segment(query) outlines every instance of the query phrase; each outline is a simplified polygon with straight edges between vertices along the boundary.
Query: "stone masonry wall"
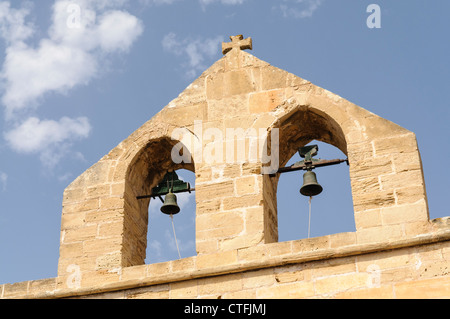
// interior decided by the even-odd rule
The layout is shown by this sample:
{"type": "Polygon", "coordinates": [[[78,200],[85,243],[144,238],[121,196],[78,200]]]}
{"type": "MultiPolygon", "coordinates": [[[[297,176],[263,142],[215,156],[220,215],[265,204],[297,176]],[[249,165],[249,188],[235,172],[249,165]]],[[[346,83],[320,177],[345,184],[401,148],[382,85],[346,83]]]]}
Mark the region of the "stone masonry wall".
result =
{"type": "Polygon", "coordinates": [[[276,68],[241,50],[233,37],[233,48],[156,115],[75,180],[64,192],[58,277],[54,278],[0,286],[1,298],[58,298],[66,297],[159,298],[228,298],[330,297],[337,298],[376,297],[396,298],[412,297],[419,293],[430,298],[450,296],[450,280],[448,274],[450,227],[448,219],[429,220],[425,185],[418,145],[413,133],[297,76],[276,68]],[[272,177],[266,173],[269,165],[284,166],[297,149],[313,140],[319,140],[335,146],[348,156],[356,228],[356,232],[278,243],[276,190],[279,176],[272,177]],[[136,200],[137,196],[149,194],[168,171],[182,168],[196,172],[196,256],[164,263],[145,265],[149,200],[136,200]],[[178,144],[189,161],[174,163],[172,151],[178,144]],[[265,141],[269,163],[251,147],[261,147],[265,141]]]}
{"type": "Polygon", "coordinates": [[[450,223],[448,219],[435,220],[428,225],[430,234],[417,237],[413,240],[386,241],[375,244],[357,244],[354,233],[335,234],[323,237],[269,244],[199,256],[155,264],[126,267],[111,273],[83,273],[82,284],[77,288],[67,288],[75,283],[69,278],[55,278],[12,284],[5,284],[0,287],[1,298],[53,298],[162,299],[221,298],[225,299],[284,298],[378,298],[386,299],[397,298],[448,298],[450,294],[449,262],[450,258],[450,234],[448,230],[450,223]]]}

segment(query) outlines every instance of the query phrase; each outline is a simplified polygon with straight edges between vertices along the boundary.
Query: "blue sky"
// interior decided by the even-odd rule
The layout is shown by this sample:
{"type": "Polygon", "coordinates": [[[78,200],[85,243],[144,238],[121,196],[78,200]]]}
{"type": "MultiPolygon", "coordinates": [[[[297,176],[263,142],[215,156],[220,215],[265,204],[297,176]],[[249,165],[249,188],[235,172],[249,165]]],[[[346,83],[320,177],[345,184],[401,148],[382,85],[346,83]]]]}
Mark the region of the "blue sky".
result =
{"type": "MultiPolygon", "coordinates": [[[[241,34],[253,37],[253,55],[329,90],[370,111],[416,133],[422,157],[431,219],[448,216],[449,170],[445,164],[450,157],[449,143],[450,59],[449,23],[450,2],[441,0],[365,1],[341,0],[55,0],[0,2],[0,61],[1,65],[0,160],[0,284],[55,277],[58,263],[62,194],[67,185],[153,116],[179,94],[199,75],[222,56],[220,46],[231,35],[241,34]],[[367,6],[377,4],[381,10],[381,28],[369,28],[367,6]]],[[[316,171],[325,191],[312,202],[311,237],[355,230],[347,166],[340,165],[316,171]]],[[[278,192],[278,205],[280,241],[306,238],[308,225],[308,202],[297,193],[301,185],[301,172],[282,175],[278,192]]],[[[150,209],[148,262],[158,262],[177,258],[170,219],[160,213],[157,201],[150,209]]],[[[182,257],[193,256],[195,252],[193,197],[179,198],[183,210],[174,220],[182,257]]],[[[344,156],[336,149],[320,143],[319,157],[330,159],[344,156]]],[[[180,176],[194,183],[193,173],[182,171],[180,176]]]]}

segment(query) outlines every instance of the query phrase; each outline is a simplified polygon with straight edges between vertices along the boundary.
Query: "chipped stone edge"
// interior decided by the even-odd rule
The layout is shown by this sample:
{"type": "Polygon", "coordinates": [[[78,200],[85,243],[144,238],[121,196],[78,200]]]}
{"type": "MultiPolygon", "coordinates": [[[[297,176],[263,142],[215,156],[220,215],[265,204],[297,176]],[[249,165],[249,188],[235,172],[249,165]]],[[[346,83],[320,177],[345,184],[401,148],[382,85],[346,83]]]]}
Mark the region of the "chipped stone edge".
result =
{"type": "MultiPolygon", "coordinates": [[[[148,276],[144,278],[124,280],[105,284],[100,286],[84,287],[77,289],[57,289],[51,292],[36,293],[34,294],[30,293],[19,298],[28,299],[53,299],[85,296],[130,289],[146,287],[163,284],[179,282],[183,281],[237,273],[246,271],[257,270],[293,264],[303,263],[327,259],[340,258],[406,248],[437,243],[440,242],[450,241],[450,229],[444,229],[439,231],[421,234],[411,238],[402,239],[391,241],[373,243],[355,244],[343,246],[339,248],[324,248],[311,251],[306,251],[280,255],[276,256],[263,256],[257,259],[239,261],[221,266],[205,267],[190,271],[172,272],[156,276],[148,276]]],[[[244,248],[234,250],[238,256],[240,250],[246,249],[244,248]]],[[[58,279],[59,278],[55,278],[55,283],[58,279]]],[[[6,288],[2,285],[3,290],[6,288]]],[[[294,243],[299,241],[291,241],[294,243]]]]}

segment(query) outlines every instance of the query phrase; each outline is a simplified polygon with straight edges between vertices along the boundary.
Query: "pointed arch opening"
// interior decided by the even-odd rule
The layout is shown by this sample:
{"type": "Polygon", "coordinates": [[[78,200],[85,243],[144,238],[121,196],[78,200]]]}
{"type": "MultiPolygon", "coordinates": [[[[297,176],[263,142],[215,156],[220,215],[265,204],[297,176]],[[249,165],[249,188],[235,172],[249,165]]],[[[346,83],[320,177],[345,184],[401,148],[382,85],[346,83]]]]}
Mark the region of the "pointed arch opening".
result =
{"type": "MultiPolygon", "coordinates": [[[[303,184],[304,170],[281,174],[277,187],[278,232],[279,242],[301,239],[311,237],[317,237],[344,232],[356,232],[353,211],[353,205],[351,192],[349,171],[345,163],[337,166],[330,166],[318,168],[313,170],[316,174],[318,183],[323,187],[323,192],[311,199],[311,211],[309,205],[309,197],[301,195],[299,191],[303,184]]],[[[341,159],[346,157],[337,147],[315,140],[307,145],[318,145],[319,151],[317,158],[324,159],[341,159]]],[[[290,166],[303,159],[297,153],[287,162],[286,167],[290,166]]]]}
{"type": "MultiPolygon", "coordinates": [[[[279,173],[270,178],[265,178],[266,187],[273,196],[272,202],[267,207],[275,208],[276,214],[267,219],[274,224],[271,228],[276,229],[276,233],[273,237],[277,242],[295,240],[311,237],[318,237],[338,233],[355,231],[354,213],[349,171],[349,167],[344,163],[343,164],[317,168],[313,170],[323,189],[322,193],[312,198],[311,203],[311,218],[309,218],[309,197],[301,195],[299,191],[303,183],[304,170],[285,173],[279,173]]],[[[347,159],[347,146],[345,136],[339,124],[331,117],[322,111],[309,106],[294,106],[280,118],[276,126],[279,130],[279,168],[286,167],[304,159],[298,154],[299,148],[309,145],[319,145],[318,159],[347,159]]]]}
{"type": "MultiPolygon", "coordinates": [[[[181,142],[165,136],[150,141],[137,153],[128,169],[125,184],[124,237],[125,237],[122,254],[124,266],[132,266],[178,259],[178,253],[174,259],[172,252],[172,247],[176,247],[176,242],[165,233],[167,222],[172,229],[170,216],[157,217],[157,213],[163,215],[159,210],[162,204],[159,198],[152,199],[148,196],[152,194],[153,188],[157,186],[168,172],[176,171],[181,179],[188,181],[191,185],[195,185],[195,167],[192,156],[190,163],[183,162],[176,164],[172,159],[172,151],[177,144],[181,142]],[[148,198],[138,198],[146,195],[148,198]]],[[[187,236],[182,241],[178,240],[178,246],[183,248],[183,258],[194,255],[195,249],[195,235],[193,240],[191,233],[195,231],[195,227],[190,221],[195,219],[195,191],[190,194],[177,194],[178,201],[183,209],[180,213],[174,216],[174,225],[181,235],[187,236]],[[188,224],[190,229],[184,229],[188,224]]],[[[182,149],[187,151],[187,147],[182,149]]]]}
{"type": "MultiPolygon", "coordinates": [[[[173,219],[168,215],[162,213],[160,209],[163,203],[158,198],[150,200],[148,211],[149,220],[148,222],[147,243],[145,264],[164,262],[172,260],[194,256],[196,255],[195,227],[196,211],[195,193],[184,192],[176,194],[177,198],[177,203],[180,208],[180,213],[173,216],[173,219]]],[[[185,169],[180,169],[175,172],[181,180],[190,184],[191,188],[195,188],[195,173],[185,169]]]]}

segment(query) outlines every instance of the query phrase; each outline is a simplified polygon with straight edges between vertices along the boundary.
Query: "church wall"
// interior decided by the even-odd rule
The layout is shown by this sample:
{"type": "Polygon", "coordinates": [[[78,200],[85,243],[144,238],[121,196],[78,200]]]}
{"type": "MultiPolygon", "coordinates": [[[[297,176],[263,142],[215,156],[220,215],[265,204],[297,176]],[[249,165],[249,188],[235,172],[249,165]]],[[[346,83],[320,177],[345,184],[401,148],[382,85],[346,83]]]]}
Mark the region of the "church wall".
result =
{"type": "Polygon", "coordinates": [[[2,298],[113,298],[121,299],[160,298],[186,299],[197,298],[249,299],[260,298],[399,298],[441,298],[450,296],[450,277],[448,276],[450,260],[450,236],[448,219],[437,219],[429,224],[430,235],[406,240],[395,240],[366,244],[358,244],[354,233],[346,233],[280,243],[276,243],[220,252],[211,255],[197,256],[162,263],[129,267],[107,272],[82,273],[80,287],[68,289],[62,278],[55,278],[12,284],[3,284],[0,288],[2,298]]]}
{"type": "Polygon", "coordinates": [[[419,149],[413,133],[305,80],[270,65],[243,51],[232,49],[156,115],[75,180],[64,192],[58,277],[0,286],[2,298],[281,298],[356,298],[360,297],[405,298],[422,293],[422,297],[450,297],[450,281],[447,268],[450,256],[450,223],[448,218],[430,221],[419,149]],[[316,139],[335,146],[348,156],[354,212],[355,220],[356,232],[278,243],[276,188],[279,179],[262,172],[267,167],[260,156],[251,161],[252,153],[246,147],[242,158],[213,164],[198,156],[197,150],[206,151],[216,147],[223,147],[223,156],[227,155],[226,141],[237,141],[226,136],[227,129],[240,129],[264,130],[268,134],[267,145],[272,152],[272,132],[279,132],[279,163],[282,167],[299,148],[316,139]],[[157,264],[144,265],[149,200],[136,200],[137,196],[148,195],[169,169],[186,168],[196,173],[196,256],[157,264]],[[180,141],[193,156],[190,164],[174,164],[171,160],[171,149],[180,141]],[[205,138],[205,132],[221,132],[226,139],[217,140],[205,138]],[[187,132],[186,139],[172,137],[179,128],[187,132]]]}

